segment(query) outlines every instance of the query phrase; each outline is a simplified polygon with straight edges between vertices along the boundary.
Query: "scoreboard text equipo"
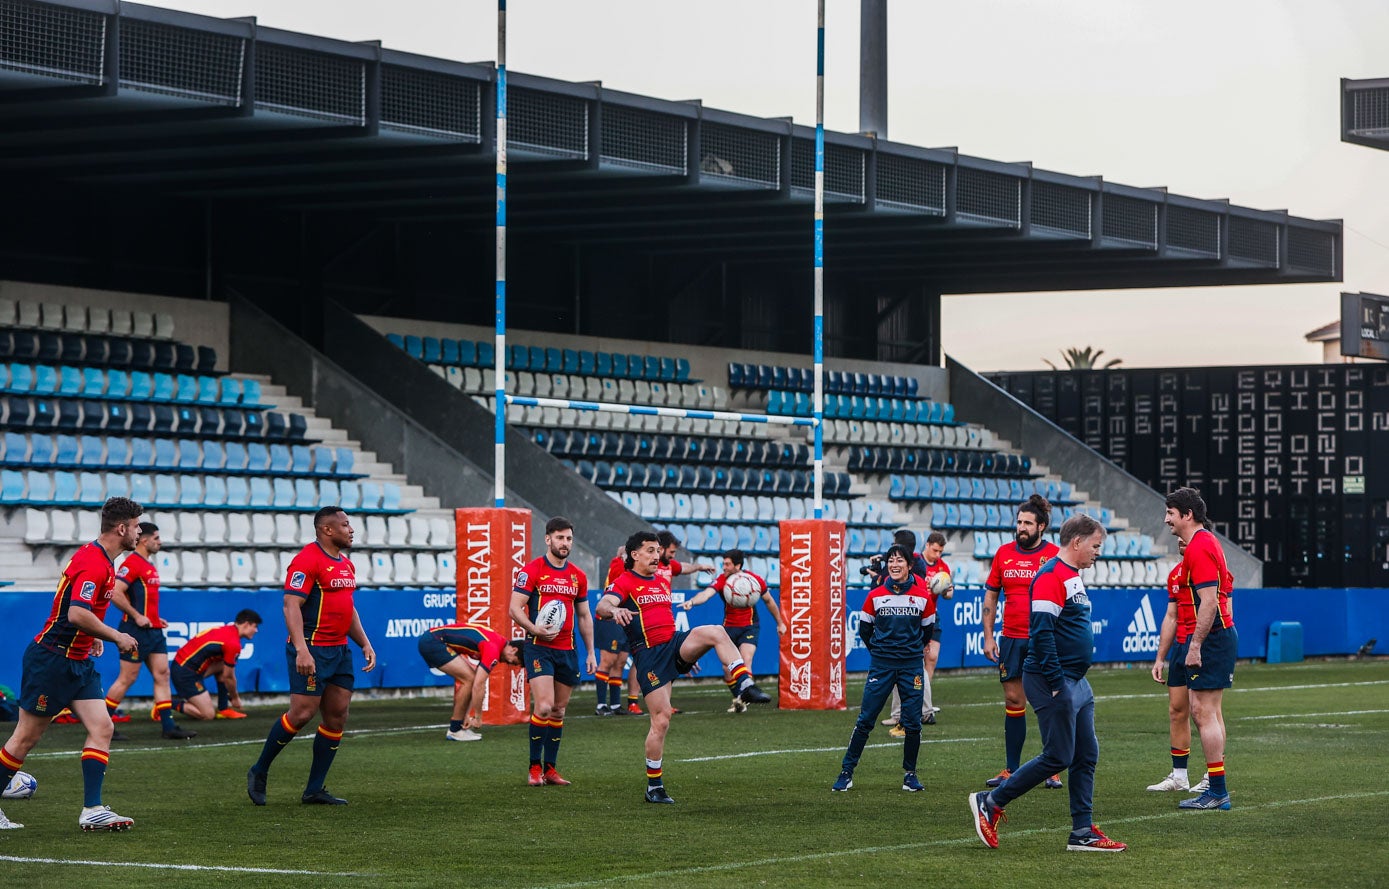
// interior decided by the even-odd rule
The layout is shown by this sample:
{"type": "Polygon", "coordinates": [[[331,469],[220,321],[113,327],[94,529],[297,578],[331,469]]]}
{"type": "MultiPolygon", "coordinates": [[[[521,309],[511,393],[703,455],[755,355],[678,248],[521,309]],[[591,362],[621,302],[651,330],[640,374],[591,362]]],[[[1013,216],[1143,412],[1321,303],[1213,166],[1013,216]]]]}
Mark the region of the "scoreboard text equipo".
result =
{"type": "Polygon", "coordinates": [[[1341,310],[1341,354],[1345,356],[1389,360],[1389,296],[1367,293],[1353,293],[1343,292],[1341,310]]]}

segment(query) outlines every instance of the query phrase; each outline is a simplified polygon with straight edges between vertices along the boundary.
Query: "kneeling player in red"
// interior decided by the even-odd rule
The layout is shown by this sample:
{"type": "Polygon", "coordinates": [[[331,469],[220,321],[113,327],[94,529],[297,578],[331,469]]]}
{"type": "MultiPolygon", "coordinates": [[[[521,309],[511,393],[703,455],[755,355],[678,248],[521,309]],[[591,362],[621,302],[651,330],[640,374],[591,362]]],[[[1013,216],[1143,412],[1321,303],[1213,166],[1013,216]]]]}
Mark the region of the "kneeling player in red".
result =
{"type": "Polygon", "coordinates": [[[220,688],[225,689],[234,708],[239,709],[242,705],[237,688],[235,665],[243,646],[243,640],[248,641],[256,635],[262,622],[261,616],[252,609],[242,609],[231,624],[213,628],[197,635],[176,652],[170,674],[173,690],[182,701],[176,708],[183,714],[199,720],[214,720],[217,716],[217,708],[202,680],[216,669],[220,688]]]}
{"type": "MultiPolygon", "coordinates": [[[[480,714],[487,677],[498,661],[514,666],[521,665],[522,640],[507,640],[491,629],[463,623],[437,626],[418,636],[418,650],[428,666],[455,678],[458,683],[454,698],[454,706],[446,739],[456,741],[474,741],[482,738],[468,726],[468,712],[475,701],[480,714]],[[469,659],[477,659],[479,670],[469,659]]],[[[481,724],[480,716],[473,716],[473,727],[481,724]]]]}
{"type": "Polygon", "coordinates": [[[663,748],[671,717],[670,684],[675,677],[690,671],[701,656],[713,649],[723,665],[730,685],[745,703],[766,703],[771,698],[755,685],[748,670],[724,628],[717,625],[701,626],[685,632],[676,632],[669,583],[656,575],[662,551],[655,532],[642,531],[634,533],[626,542],[626,570],[601,597],[597,608],[599,620],[613,620],[626,630],[650,717],[650,726],[645,744],[648,786],[644,798],[651,803],[673,803],[663,784],[663,748]]]}

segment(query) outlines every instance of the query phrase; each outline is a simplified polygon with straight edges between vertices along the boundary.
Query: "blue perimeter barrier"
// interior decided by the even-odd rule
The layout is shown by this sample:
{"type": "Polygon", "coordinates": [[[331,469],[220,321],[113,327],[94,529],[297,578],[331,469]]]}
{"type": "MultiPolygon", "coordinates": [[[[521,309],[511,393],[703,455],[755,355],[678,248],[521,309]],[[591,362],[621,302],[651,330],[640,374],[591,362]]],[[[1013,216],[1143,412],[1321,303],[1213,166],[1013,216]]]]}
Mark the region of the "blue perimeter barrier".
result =
{"type": "MultiPolygon", "coordinates": [[[[1378,639],[1375,654],[1389,653],[1389,592],[1381,589],[1258,589],[1236,591],[1233,600],[1242,658],[1265,658],[1269,625],[1276,620],[1302,623],[1306,656],[1352,654],[1371,638],[1378,639]]],[[[166,621],[170,657],[193,634],[230,621],[240,608],[254,608],[266,621],[238,664],[238,682],[245,692],[284,693],[288,688],[281,590],[162,589],[161,611],[166,621]]],[[[453,589],[369,589],[356,592],[356,606],[379,657],[377,670],[358,674],[358,689],[448,686],[451,680],[428,669],[418,655],[415,638],[428,627],[455,620],[453,589]]],[[[1097,662],[1150,662],[1156,650],[1160,623],[1166,608],[1166,590],[1136,588],[1091,590],[1097,662]]],[[[44,623],[52,604],[52,593],[0,591],[0,682],[19,691],[22,652],[44,623]]],[[[940,669],[993,666],[982,654],[982,589],[957,589],[954,599],[941,602],[943,636],[940,669]]],[[[857,636],[858,612],[867,590],[849,590],[846,629],[849,672],[866,671],[869,659],[857,636]]],[[[759,603],[762,630],[752,672],[762,677],[778,673],[778,649],[774,624],[759,603]]],[[[676,610],[678,629],[722,621],[722,607],[715,599],[686,612],[676,610]]],[[[96,663],[108,686],[119,671],[116,654],[109,648],[96,663]]],[[[152,694],[148,672],[144,670],[129,694],[143,698],[152,694]]],[[[715,678],[721,673],[712,653],[701,660],[701,678],[715,678]]],[[[687,590],[674,593],[677,603],[694,592],[687,590]]],[[[107,620],[114,625],[118,613],[112,608],[107,620]]]]}

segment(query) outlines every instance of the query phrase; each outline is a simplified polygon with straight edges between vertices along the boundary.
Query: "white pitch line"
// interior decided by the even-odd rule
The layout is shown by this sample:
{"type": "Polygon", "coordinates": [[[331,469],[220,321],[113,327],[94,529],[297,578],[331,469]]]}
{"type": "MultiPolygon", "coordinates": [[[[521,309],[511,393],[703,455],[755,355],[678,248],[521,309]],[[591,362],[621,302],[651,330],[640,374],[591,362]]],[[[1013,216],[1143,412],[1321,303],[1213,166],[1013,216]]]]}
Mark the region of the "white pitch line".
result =
{"type": "Polygon", "coordinates": [[[233,873],[318,876],[325,877],[376,877],[381,875],[376,873],[350,872],[325,872],[302,869],[286,869],[165,863],[110,861],[32,857],[0,855],[0,861],[66,865],[139,868],[161,870],[222,872],[233,873]]]}
{"type": "MultiPolygon", "coordinates": [[[[701,757],[677,760],[677,762],[684,763],[706,762],[775,755],[831,752],[844,750],[844,744],[833,747],[788,749],[744,752],[732,754],[701,757]]],[[[952,738],[948,739],[934,739],[921,741],[921,745],[934,744],[974,742],[989,740],[985,738],[952,738]]],[[[901,747],[901,742],[866,744],[866,749],[901,747]]]]}
{"type": "MultiPolygon", "coordinates": [[[[263,745],[266,741],[263,738],[221,742],[169,745],[149,747],[135,747],[113,746],[111,753],[128,754],[154,752],[196,751],[230,747],[263,745]]],[[[344,734],[354,737],[364,737],[436,730],[448,727],[443,724],[376,729],[349,730],[344,734]]],[[[41,753],[32,753],[25,759],[54,758],[81,754],[81,749],[66,751],[53,751],[41,753]]]]}
{"type": "Polygon", "coordinates": [[[1368,710],[1360,710],[1325,712],[1309,713],[1293,713],[1235,717],[1239,720],[1260,720],[1283,719],[1329,716],[1360,715],[1389,713],[1389,709],[1370,709],[1368,710]]]}
{"type": "MultiPolygon", "coordinates": [[[[955,838],[872,847],[859,847],[851,849],[767,858],[624,875],[613,875],[597,880],[545,885],[536,889],[572,889],[646,880],[663,880],[690,875],[732,871],[755,867],[771,866],[846,857],[959,845],[973,845],[980,842],[974,835],[955,838]]],[[[1389,796],[1389,790],[1385,790],[1264,803],[1237,807],[1228,817],[1237,817],[1236,813],[1347,800],[1389,796]]],[[[1138,823],[1173,818],[1193,818],[1189,813],[1174,809],[1163,813],[1105,820],[1106,825],[1138,823]]],[[[1006,839],[1048,833],[1055,834],[1063,828],[1051,827],[1008,831],[1002,836],[1006,839]]]]}

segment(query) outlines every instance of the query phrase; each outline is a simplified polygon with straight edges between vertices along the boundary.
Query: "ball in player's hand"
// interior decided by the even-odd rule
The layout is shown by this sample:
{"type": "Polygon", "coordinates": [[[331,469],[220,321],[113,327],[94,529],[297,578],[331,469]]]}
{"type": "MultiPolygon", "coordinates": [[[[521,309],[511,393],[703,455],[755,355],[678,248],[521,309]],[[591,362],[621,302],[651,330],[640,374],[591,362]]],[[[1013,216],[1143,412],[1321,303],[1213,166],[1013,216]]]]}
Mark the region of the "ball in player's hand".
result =
{"type": "Polygon", "coordinates": [[[950,573],[943,571],[939,571],[930,578],[929,582],[929,586],[932,592],[939,596],[947,596],[953,592],[953,579],[950,573]]]}
{"type": "Polygon", "coordinates": [[[557,633],[565,624],[568,614],[564,601],[557,600],[551,600],[540,607],[533,622],[539,628],[547,634],[557,633]]]}

